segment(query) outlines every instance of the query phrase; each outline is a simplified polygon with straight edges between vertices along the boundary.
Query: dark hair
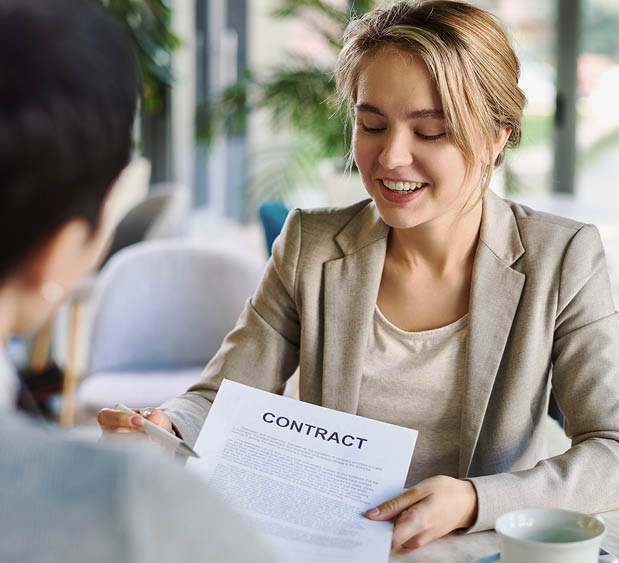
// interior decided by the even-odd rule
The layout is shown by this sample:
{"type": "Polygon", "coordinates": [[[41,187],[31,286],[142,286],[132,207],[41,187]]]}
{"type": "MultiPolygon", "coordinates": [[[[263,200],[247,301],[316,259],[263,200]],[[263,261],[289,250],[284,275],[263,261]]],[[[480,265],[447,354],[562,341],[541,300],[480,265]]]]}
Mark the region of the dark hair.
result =
{"type": "Polygon", "coordinates": [[[85,219],[93,229],[97,226],[105,198],[115,179],[128,162],[131,148],[131,132],[135,114],[139,85],[139,76],[132,51],[123,32],[97,0],[1,0],[0,5],[0,282],[19,267],[50,236],[70,219],[85,219]]]}

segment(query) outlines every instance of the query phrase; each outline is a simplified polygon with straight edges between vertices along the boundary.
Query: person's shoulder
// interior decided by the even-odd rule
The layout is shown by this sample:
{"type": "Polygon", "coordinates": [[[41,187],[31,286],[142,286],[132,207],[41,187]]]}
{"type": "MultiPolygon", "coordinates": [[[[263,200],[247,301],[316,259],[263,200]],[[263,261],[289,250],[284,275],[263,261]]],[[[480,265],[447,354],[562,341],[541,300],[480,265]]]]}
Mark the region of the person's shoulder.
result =
{"type": "MultiPolygon", "coordinates": [[[[98,488],[91,486],[96,483],[102,485],[101,494],[107,497],[108,507],[111,499],[120,498],[126,490],[125,481],[131,473],[145,469],[160,457],[154,456],[142,443],[135,447],[107,446],[93,443],[90,439],[54,426],[40,423],[22,415],[13,413],[0,416],[0,443],[3,452],[11,452],[10,463],[19,479],[18,485],[29,479],[29,490],[40,490],[41,500],[52,494],[53,485],[71,481],[72,476],[81,476],[71,482],[71,494],[75,494],[75,502],[81,502],[77,493],[79,489],[90,490],[90,494],[84,496],[82,500],[84,504],[95,504],[103,499],[91,493],[98,488]]],[[[8,471],[8,459],[2,468],[8,471]]],[[[140,488],[149,488],[149,485],[141,485],[140,488]]]]}
{"type": "Polygon", "coordinates": [[[372,199],[366,199],[350,205],[342,207],[325,207],[317,208],[295,209],[296,214],[301,222],[302,228],[311,230],[313,233],[320,232],[325,234],[332,235],[338,232],[346,225],[365,211],[372,203],[372,199]]]}
{"type": "Polygon", "coordinates": [[[127,548],[122,530],[126,522],[126,514],[122,509],[126,491],[124,469],[128,466],[126,453],[98,448],[93,444],[74,440],[67,434],[57,431],[54,427],[37,424],[22,416],[3,414],[0,419],[0,448],[4,457],[0,472],[0,478],[5,485],[0,491],[0,561],[67,560],[83,559],[94,562],[122,559],[122,554],[127,548]]]}
{"type": "Polygon", "coordinates": [[[516,222],[519,238],[525,252],[525,262],[529,262],[539,268],[540,263],[546,264],[548,269],[552,271],[552,265],[560,264],[568,255],[577,257],[588,254],[595,254],[604,251],[598,230],[594,225],[554,214],[536,210],[526,205],[505,199],[503,201],[509,208],[516,222]]]}
{"type": "Polygon", "coordinates": [[[566,236],[572,236],[586,224],[573,219],[550,213],[534,209],[526,205],[506,199],[504,199],[505,203],[509,206],[513,213],[517,223],[521,229],[534,231],[559,233],[563,232],[566,236]]]}
{"type": "Polygon", "coordinates": [[[350,218],[356,215],[366,207],[371,204],[372,200],[369,198],[364,199],[346,206],[325,207],[307,208],[296,208],[304,217],[325,218],[338,218],[345,219],[346,217],[350,218]]]}
{"type": "Polygon", "coordinates": [[[85,460],[92,456],[102,456],[116,459],[124,455],[119,451],[115,453],[106,453],[106,450],[86,441],[74,439],[74,435],[53,425],[42,423],[19,413],[3,413],[0,417],[0,442],[3,448],[12,452],[11,460],[15,463],[27,464],[31,461],[37,460],[47,473],[58,465],[69,465],[74,457],[85,460]],[[44,464],[39,462],[45,460],[44,464]]]}
{"type": "Polygon", "coordinates": [[[202,559],[207,552],[211,562],[267,561],[256,541],[239,542],[239,534],[246,538],[253,538],[247,527],[206,485],[202,479],[145,445],[132,443],[128,446],[95,444],[72,439],[70,434],[36,424],[21,416],[0,415],[0,449],[5,457],[0,472],[0,478],[12,485],[0,490],[0,560],[4,561],[8,544],[3,538],[11,538],[11,552],[23,557],[14,560],[35,560],[39,555],[56,560],[86,559],[92,562],[118,560],[173,562],[188,559],[202,559]],[[41,532],[33,535],[34,528],[41,532]]]}
{"type": "Polygon", "coordinates": [[[346,207],[315,208],[307,209],[295,209],[289,214],[281,236],[275,243],[273,249],[273,256],[280,270],[287,268],[291,269],[291,277],[297,270],[297,264],[319,266],[326,261],[341,257],[342,252],[337,240],[338,235],[349,230],[354,238],[354,233],[366,233],[369,237],[372,230],[380,220],[372,200],[367,199],[346,207]]]}
{"type": "Polygon", "coordinates": [[[524,204],[509,200],[503,199],[504,203],[508,206],[515,220],[522,244],[529,253],[539,251],[547,256],[554,255],[562,256],[568,246],[572,244],[574,240],[589,240],[599,239],[599,234],[595,226],[570,218],[538,210],[524,204]]]}

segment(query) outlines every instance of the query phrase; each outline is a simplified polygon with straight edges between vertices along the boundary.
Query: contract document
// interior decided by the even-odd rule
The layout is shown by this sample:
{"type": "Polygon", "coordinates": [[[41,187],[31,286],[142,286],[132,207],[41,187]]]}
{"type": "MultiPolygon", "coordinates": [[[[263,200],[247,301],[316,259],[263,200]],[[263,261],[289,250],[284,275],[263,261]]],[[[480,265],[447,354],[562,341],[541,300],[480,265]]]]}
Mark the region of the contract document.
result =
{"type": "Polygon", "coordinates": [[[282,563],[338,562],[379,563],[388,562],[393,522],[373,522],[363,516],[364,511],[402,493],[418,431],[329,409],[280,396],[224,379],[195,447],[201,457],[188,459],[187,467],[202,476],[226,501],[244,516],[282,563]]]}

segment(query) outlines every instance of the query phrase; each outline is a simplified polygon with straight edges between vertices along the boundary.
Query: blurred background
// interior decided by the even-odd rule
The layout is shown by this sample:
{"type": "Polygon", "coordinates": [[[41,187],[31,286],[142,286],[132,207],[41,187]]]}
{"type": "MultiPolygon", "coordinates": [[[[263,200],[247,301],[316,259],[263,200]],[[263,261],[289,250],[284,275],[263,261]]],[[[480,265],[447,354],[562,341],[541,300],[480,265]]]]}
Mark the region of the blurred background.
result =
{"type": "MultiPolygon", "coordinates": [[[[161,245],[173,238],[228,255],[253,272],[243,276],[258,279],[287,208],[348,204],[364,198],[364,191],[355,171],[345,171],[350,132],[332,97],[334,90],[332,70],[343,30],[351,14],[361,14],[379,3],[371,0],[106,0],[102,1],[129,34],[140,61],[144,86],[141,114],[135,128],[135,157],[120,181],[123,185],[117,204],[120,223],[108,262],[59,314],[47,331],[26,342],[13,341],[12,352],[23,368],[37,373],[53,365],[58,376],[44,394],[33,384],[35,399],[70,426],[85,409],[91,413],[115,396],[109,382],[87,385],[102,369],[117,374],[149,371],[168,379],[172,370],[192,369],[191,378],[208,358],[187,352],[195,365],[164,355],[156,365],[147,358],[170,335],[151,335],[151,342],[131,343],[131,332],[145,332],[138,326],[123,331],[124,348],[143,348],[141,357],[120,365],[94,361],[92,350],[105,287],[114,272],[115,263],[133,245],[161,245]]],[[[493,180],[494,191],[537,208],[597,224],[605,244],[615,302],[619,303],[619,103],[619,2],[615,0],[471,0],[496,15],[511,36],[522,66],[520,83],[527,96],[521,147],[511,152],[493,180]]],[[[168,324],[179,334],[202,330],[194,324],[187,328],[184,315],[162,311],[160,316],[148,320],[149,326],[168,324]]],[[[144,389],[144,379],[133,380],[133,395],[123,401],[142,407],[139,389],[144,389]]],[[[131,299],[114,320],[118,326],[129,326],[131,299]]],[[[233,319],[252,288],[230,305],[233,319]]],[[[182,292],[177,280],[169,280],[168,292],[182,292]]],[[[177,390],[162,385],[161,400],[177,390]]],[[[231,327],[228,320],[219,327],[224,335],[231,327]]],[[[151,303],[163,303],[165,298],[150,295],[151,303]]],[[[225,287],[228,274],[221,273],[219,285],[225,287]]],[[[158,271],[169,268],[163,257],[158,271]]],[[[118,355],[111,347],[100,354],[118,355]]],[[[180,393],[186,380],[176,382],[180,393]]],[[[155,392],[148,405],[160,399],[155,392]]]]}

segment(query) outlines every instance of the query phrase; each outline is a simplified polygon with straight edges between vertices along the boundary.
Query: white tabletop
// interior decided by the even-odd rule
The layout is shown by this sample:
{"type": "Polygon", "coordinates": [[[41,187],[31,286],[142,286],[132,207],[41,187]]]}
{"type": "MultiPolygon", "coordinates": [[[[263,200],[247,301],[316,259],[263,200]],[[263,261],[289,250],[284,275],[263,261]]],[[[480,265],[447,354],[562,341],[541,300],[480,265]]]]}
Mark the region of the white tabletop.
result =
{"type": "MultiPolygon", "coordinates": [[[[499,551],[499,539],[497,534],[493,531],[471,534],[451,534],[443,538],[434,541],[420,548],[404,554],[390,556],[390,563],[470,563],[475,560],[492,554],[499,551]]],[[[608,551],[619,557],[619,509],[601,514],[608,528],[607,534],[602,544],[608,551]]]]}

